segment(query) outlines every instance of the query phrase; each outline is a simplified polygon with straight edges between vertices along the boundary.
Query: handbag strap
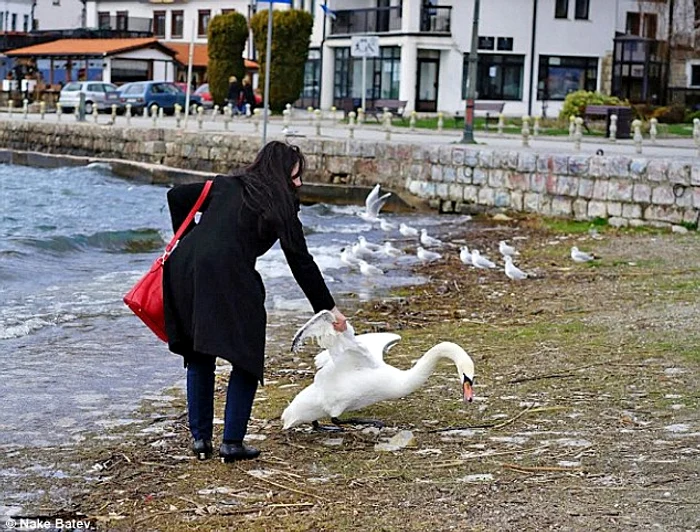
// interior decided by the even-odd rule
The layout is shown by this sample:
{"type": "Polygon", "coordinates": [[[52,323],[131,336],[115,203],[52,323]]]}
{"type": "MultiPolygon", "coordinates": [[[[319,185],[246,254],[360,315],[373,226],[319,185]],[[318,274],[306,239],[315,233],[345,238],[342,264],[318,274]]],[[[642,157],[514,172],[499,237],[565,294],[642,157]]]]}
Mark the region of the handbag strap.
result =
{"type": "Polygon", "coordinates": [[[207,180],[199,197],[191,210],[165,249],[165,251],[161,259],[163,263],[170,254],[192,221],[204,202],[213,183],[213,180],[207,180]]]}

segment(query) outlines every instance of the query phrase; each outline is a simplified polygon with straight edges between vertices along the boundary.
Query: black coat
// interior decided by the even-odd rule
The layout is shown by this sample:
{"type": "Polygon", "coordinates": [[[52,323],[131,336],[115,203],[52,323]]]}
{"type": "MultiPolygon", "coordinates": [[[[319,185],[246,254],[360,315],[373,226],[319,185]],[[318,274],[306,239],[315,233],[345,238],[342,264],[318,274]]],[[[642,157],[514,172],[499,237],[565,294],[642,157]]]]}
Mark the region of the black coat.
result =
{"type": "MultiPolygon", "coordinates": [[[[166,324],[170,350],[185,357],[185,364],[199,352],[227,359],[235,367],[253,374],[262,382],[266,331],[265,291],[261,277],[255,269],[256,260],[271,248],[279,238],[273,226],[243,204],[243,183],[233,176],[216,176],[204,206],[200,223],[191,227],[165,263],[163,292],[166,324]]],[[[287,222],[300,237],[301,247],[295,251],[283,245],[283,252],[294,276],[316,312],[334,307],[335,303],[312,256],[308,252],[299,218],[295,216],[287,222]]],[[[183,222],[202,191],[203,183],[173,187],[167,195],[174,231],[183,222]]]]}
{"type": "Polygon", "coordinates": [[[227,98],[229,102],[235,105],[238,105],[240,97],[241,89],[239,82],[233,82],[229,84],[228,89],[227,98]]]}

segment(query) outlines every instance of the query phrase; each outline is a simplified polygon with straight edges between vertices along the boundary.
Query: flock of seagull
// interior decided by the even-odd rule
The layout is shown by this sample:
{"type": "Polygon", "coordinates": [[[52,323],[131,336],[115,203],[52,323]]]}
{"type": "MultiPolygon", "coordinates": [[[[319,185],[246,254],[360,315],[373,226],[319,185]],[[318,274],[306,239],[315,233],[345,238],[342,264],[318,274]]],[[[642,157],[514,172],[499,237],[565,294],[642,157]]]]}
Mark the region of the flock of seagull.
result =
{"type": "MultiPolygon", "coordinates": [[[[379,224],[382,230],[388,232],[396,230],[404,237],[418,239],[419,244],[416,248],[416,256],[421,262],[428,263],[442,259],[444,254],[437,251],[445,247],[456,247],[455,244],[443,242],[439,239],[429,235],[425,228],[419,230],[404,223],[394,224],[378,216],[381,210],[388,200],[392,193],[388,192],[380,195],[380,185],[376,184],[365,200],[365,209],[358,214],[360,218],[373,224],[379,224]]],[[[355,243],[341,249],[340,259],[343,264],[353,269],[359,269],[362,274],[369,277],[383,275],[384,271],[378,266],[369,262],[384,259],[397,259],[406,256],[406,252],[396,247],[388,240],[382,245],[370,242],[361,234],[355,243]]],[[[514,263],[514,258],[520,254],[513,246],[501,240],[498,248],[504,262],[503,271],[508,278],[514,281],[521,281],[533,275],[520,269],[514,263]]],[[[459,258],[463,264],[479,269],[489,270],[501,268],[496,263],[480,253],[478,249],[470,249],[464,244],[460,249],[459,258]]],[[[590,253],[584,252],[573,246],[570,251],[570,257],[575,262],[589,262],[595,260],[596,256],[590,253]]]]}

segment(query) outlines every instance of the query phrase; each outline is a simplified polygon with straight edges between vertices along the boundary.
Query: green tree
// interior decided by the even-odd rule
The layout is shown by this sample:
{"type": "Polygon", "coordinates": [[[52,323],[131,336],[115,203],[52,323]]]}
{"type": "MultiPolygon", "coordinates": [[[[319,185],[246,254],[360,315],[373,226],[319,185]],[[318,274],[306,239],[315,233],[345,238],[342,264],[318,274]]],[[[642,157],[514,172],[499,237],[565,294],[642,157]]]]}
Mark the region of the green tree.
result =
{"type": "Polygon", "coordinates": [[[246,19],[242,14],[234,12],[213,16],[208,28],[208,78],[210,93],[215,104],[223,105],[228,93],[229,77],[234,75],[241,82],[245,72],[243,53],[249,33],[246,19]]]}
{"type": "MultiPolygon", "coordinates": [[[[304,10],[273,11],[273,25],[270,72],[270,91],[269,98],[271,111],[282,111],[288,103],[292,103],[297,100],[303,87],[304,75],[304,69],[308,56],[310,39],[313,27],[313,16],[304,10]]],[[[268,17],[268,10],[257,13],[251,20],[251,26],[260,63],[260,71],[259,86],[264,89],[268,17]]]]}

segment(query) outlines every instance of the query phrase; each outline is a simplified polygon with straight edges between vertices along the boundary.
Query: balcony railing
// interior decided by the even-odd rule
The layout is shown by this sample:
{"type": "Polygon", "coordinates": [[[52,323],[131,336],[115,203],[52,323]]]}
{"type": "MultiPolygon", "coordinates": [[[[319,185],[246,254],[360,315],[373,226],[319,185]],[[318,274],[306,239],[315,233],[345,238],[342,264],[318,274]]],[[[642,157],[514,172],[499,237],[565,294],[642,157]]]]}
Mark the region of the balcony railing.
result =
{"type": "Polygon", "coordinates": [[[451,33],[451,24],[452,6],[432,6],[424,5],[421,10],[420,32],[438,33],[451,33]]]}
{"type": "Polygon", "coordinates": [[[386,33],[401,30],[401,23],[402,11],[400,7],[397,6],[393,7],[388,7],[364,9],[344,10],[337,10],[336,17],[332,22],[331,35],[370,33],[386,33]]]}

